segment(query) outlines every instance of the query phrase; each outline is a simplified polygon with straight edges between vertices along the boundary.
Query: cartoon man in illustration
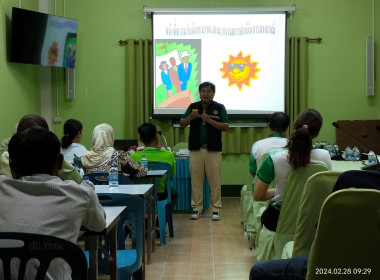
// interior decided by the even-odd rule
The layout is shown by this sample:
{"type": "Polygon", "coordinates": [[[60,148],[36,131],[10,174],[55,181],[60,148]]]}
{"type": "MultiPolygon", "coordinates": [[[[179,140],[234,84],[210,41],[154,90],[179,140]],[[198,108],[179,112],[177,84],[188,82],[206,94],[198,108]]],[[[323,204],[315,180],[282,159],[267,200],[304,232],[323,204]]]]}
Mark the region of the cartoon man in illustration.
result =
{"type": "Polygon", "coordinates": [[[179,58],[182,59],[183,63],[181,63],[178,67],[178,73],[179,79],[181,82],[181,91],[186,90],[187,84],[187,83],[190,78],[192,67],[192,63],[189,63],[188,60],[190,55],[186,50],[182,52],[181,51],[179,58]]]}
{"type": "Polygon", "coordinates": [[[170,63],[172,66],[173,67],[169,68],[169,74],[171,82],[175,89],[176,89],[177,93],[181,91],[181,83],[179,79],[178,71],[178,67],[176,64],[176,59],[173,57],[170,58],[170,63]]]}

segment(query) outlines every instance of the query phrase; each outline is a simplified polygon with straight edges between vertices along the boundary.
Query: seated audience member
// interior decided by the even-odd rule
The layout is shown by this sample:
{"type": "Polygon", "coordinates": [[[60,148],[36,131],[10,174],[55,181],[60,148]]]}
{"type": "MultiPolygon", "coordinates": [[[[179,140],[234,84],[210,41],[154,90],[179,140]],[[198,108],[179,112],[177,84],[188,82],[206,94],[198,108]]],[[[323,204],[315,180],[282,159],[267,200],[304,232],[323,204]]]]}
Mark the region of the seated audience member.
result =
{"type": "MultiPolygon", "coordinates": [[[[36,126],[29,129],[20,130],[11,139],[9,143],[9,162],[13,179],[3,175],[0,178],[0,231],[13,232],[21,232],[51,235],[76,243],[82,226],[93,231],[102,231],[106,225],[104,208],[100,205],[94,190],[84,185],[79,185],[73,181],[63,181],[57,177],[58,171],[62,166],[64,157],[60,153],[60,141],[52,132],[44,128],[36,126]]],[[[58,261],[51,265],[48,271],[50,279],[68,279],[70,274],[70,268],[64,263],[58,261]]],[[[34,274],[30,268],[26,275],[34,274]]]]}
{"type": "MultiPolygon", "coordinates": [[[[17,127],[17,133],[29,128],[36,126],[44,128],[49,130],[48,124],[44,118],[38,115],[30,114],[23,117],[20,121],[17,127]]],[[[74,166],[65,160],[64,159],[62,168],[59,171],[58,177],[64,180],[72,180],[78,183],[82,183],[82,178],[80,174],[74,167],[74,166]]],[[[12,176],[9,166],[9,156],[8,152],[4,152],[0,158],[0,175],[6,175],[10,177],[12,176]]]]}
{"type": "Polygon", "coordinates": [[[5,138],[1,141],[0,146],[0,156],[4,153],[2,152],[6,152],[8,148],[8,144],[11,137],[7,137],[9,138],[5,138]]]}
{"type": "MultiPolygon", "coordinates": [[[[143,150],[135,152],[130,156],[136,161],[140,161],[142,156],[145,155],[148,161],[157,161],[169,163],[172,168],[172,172],[171,177],[175,176],[176,171],[175,166],[175,160],[173,152],[158,147],[158,135],[157,130],[155,125],[150,123],[145,123],[140,125],[138,129],[138,134],[139,132],[141,142],[143,142],[145,146],[143,150]]],[[[166,188],[166,175],[164,175],[160,182],[157,190],[158,196],[158,200],[165,200],[168,196],[166,188]]],[[[178,194],[177,189],[171,188],[171,198],[172,208],[174,208],[177,202],[178,198],[178,194]]]]}
{"type": "Polygon", "coordinates": [[[254,142],[252,146],[249,162],[249,169],[252,176],[255,176],[257,171],[257,163],[263,154],[268,153],[272,151],[283,149],[287,144],[287,139],[283,136],[289,126],[290,120],[288,115],[282,112],[277,112],[272,114],[269,120],[268,127],[270,131],[270,134],[267,138],[254,142]]]}
{"type": "MultiPolygon", "coordinates": [[[[255,264],[251,269],[249,280],[285,280],[289,279],[302,280],[306,279],[308,261],[309,255],[303,255],[287,259],[262,261],[255,264]]],[[[333,188],[332,192],[353,187],[355,188],[380,190],[380,170],[350,170],[340,174],[333,188]]]]}
{"type": "Polygon", "coordinates": [[[333,192],[343,189],[349,188],[351,187],[358,188],[373,189],[380,190],[380,170],[352,170],[341,173],[336,182],[333,189],[333,192]]]}
{"type": "Polygon", "coordinates": [[[105,123],[95,126],[92,137],[92,149],[81,157],[81,163],[84,170],[85,174],[93,172],[108,172],[114,163],[117,167],[119,172],[126,173],[136,177],[144,177],[147,173],[147,169],[132,159],[129,154],[124,151],[113,149],[114,141],[114,133],[113,128],[108,124],[105,123]]]}
{"type": "Polygon", "coordinates": [[[254,200],[261,201],[271,200],[268,208],[263,212],[261,220],[262,224],[268,229],[272,231],[276,231],[279,216],[281,207],[281,203],[285,189],[288,175],[292,169],[296,169],[300,167],[304,167],[312,163],[316,163],[325,165],[331,171],[331,161],[330,156],[327,150],[317,149],[312,149],[312,139],[318,135],[323,122],[322,117],[319,112],[313,109],[307,109],[300,114],[293,124],[294,131],[288,141],[286,148],[280,151],[271,152],[265,160],[257,173],[258,178],[254,191],[254,200]],[[276,187],[273,189],[268,189],[269,185],[274,179],[276,182],[276,187]]]}
{"type": "Polygon", "coordinates": [[[80,143],[82,136],[82,129],[83,127],[81,122],[74,119],[70,119],[65,122],[64,127],[64,132],[63,130],[64,135],[61,140],[61,152],[64,156],[65,160],[72,164],[74,163],[74,155],[80,157],[89,151],[80,143]]]}
{"type": "MultiPolygon", "coordinates": [[[[0,144],[0,157],[3,153],[4,152],[8,151],[8,144],[10,140],[11,137],[9,137],[4,139],[3,139],[0,144]]],[[[17,132],[17,128],[18,124],[16,124],[13,129],[12,134],[13,135],[17,132]]]]}

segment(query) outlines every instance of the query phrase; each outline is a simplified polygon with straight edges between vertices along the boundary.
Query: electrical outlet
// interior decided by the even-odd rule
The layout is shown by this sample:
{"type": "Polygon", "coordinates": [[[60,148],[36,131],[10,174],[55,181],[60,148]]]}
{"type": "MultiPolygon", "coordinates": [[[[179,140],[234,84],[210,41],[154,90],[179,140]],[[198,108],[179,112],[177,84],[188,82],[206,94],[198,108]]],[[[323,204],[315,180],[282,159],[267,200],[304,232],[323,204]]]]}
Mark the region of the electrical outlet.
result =
{"type": "Polygon", "coordinates": [[[61,117],[54,117],[53,119],[53,123],[61,123],[62,122],[61,117]]]}

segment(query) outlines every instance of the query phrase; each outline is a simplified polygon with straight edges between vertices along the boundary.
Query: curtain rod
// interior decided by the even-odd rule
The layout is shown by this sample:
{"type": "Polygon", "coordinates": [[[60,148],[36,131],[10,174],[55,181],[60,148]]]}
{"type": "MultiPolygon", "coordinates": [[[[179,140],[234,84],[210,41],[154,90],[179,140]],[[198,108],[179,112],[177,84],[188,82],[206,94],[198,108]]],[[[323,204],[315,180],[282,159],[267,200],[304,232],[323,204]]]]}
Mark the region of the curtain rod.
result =
{"type": "MultiPolygon", "coordinates": [[[[322,41],[322,38],[320,37],[316,38],[307,38],[306,41],[310,42],[315,41],[319,42],[318,43],[322,41]]],[[[119,42],[118,40],[119,44],[128,44],[128,41],[126,40],[119,40],[119,42]]],[[[139,44],[139,41],[138,40],[134,40],[134,44],[137,45],[139,44]]],[[[152,40],[149,40],[149,44],[152,44],[152,40]]]]}
{"type": "Polygon", "coordinates": [[[286,12],[291,14],[296,11],[296,7],[297,6],[293,5],[289,7],[236,7],[214,8],[148,8],[145,6],[143,6],[143,10],[146,18],[146,13],[256,13],[273,12],[277,13],[278,12],[286,12]]]}
{"type": "Polygon", "coordinates": [[[322,41],[322,38],[320,37],[316,38],[308,38],[305,40],[309,42],[312,41],[317,41],[318,43],[322,41]]]}

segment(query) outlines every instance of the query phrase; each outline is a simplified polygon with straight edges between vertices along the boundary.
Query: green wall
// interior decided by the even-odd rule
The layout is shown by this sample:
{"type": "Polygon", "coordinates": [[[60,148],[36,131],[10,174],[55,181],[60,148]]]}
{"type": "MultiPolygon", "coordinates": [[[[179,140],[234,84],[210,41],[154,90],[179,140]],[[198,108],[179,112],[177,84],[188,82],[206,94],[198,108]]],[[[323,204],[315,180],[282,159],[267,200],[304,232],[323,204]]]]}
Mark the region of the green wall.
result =
{"type": "MultiPolygon", "coordinates": [[[[12,6],[17,6],[19,1],[10,1],[0,0],[1,9],[0,18],[0,140],[10,136],[16,123],[19,121],[22,116],[28,113],[40,113],[40,85],[39,66],[21,64],[8,62],[8,46],[10,42],[10,34],[12,6]]],[[[38,1],[25,1],[24,9],[38,10],[38,1]]]]}
{"type": "MultiPolygon", "coordinates": [[[[76,99],[70,100],[65,99],[65,89],[64,70],[52,67],[53,113],[57,113],[56,98],[58,88],[58,112],[63,121],[69,118],[78,118],[84,123],[84,134],[83,143],[89,148],[91,141],[91,133],[94,126],[102,122],[108,122],[114,127],[116,138],[123,136],[124,127],[129,124],[124,122],[124,48],[118,44],[118,40],[132,38],[151,38],[151,19],[144,20],[143,6],[151,8],[176,7],[234,7],[291,6],[294,0],[252,0],[248,1],[226,0],[195,0],[191,1],[175,0],[126,1],[122,0],[65,0],[65,16],[78,19],[78,45],[76,66],[76,99]]],[[[294,16],[288,19],[288,36],[306,36],[310,38],[322,37],[322,43],[309,43],[309,106],[318,109],[324,117],[324,124],[318,140],[335,141],[335,128],[331,127],[331,122],[344,119],[380,119],[380,114],[380,84],[378,79],[375,83],[375,97],[366,97],[365,57],[366,37],[372,35],[372,1],[336,0],[323,0],[315,1],[297,0],[294,16]]],[[[0,26],[2,31],[1,36],[0,68],[1,104],[0,117],[1,121],[0,139],[8,136],[14,124],[23,114],[40,111],[38,66],[8,64],[5,53],[7,42],[6,32],[9,28],[11,5],[18,6],[18,1],[1,0],[2,12],[0,26]]],[[[223,157],[222,184],[242,184],[246,182],[248,167],[248,155],[230,154],[223,157]]],[[[50,1],[52,12],[57,11],[57,15],[63,15],[63,0],[57,0],[54,8],[54,1],[50,1]]],[[[38,10],[38,0],[23,0],[22,8],[38,10]]],[[[52,127],[59,137],[62,135],[62,123],[52,127]]],[[[378,18],[375,22],[375,40],[379,36],[380,24],[378,18]]],[[[379,0],[375,0],[377,15],[380,11],[379,0]]],[[[379,47],[376,46],[375,54],[379,53],[379,47]]]]}

